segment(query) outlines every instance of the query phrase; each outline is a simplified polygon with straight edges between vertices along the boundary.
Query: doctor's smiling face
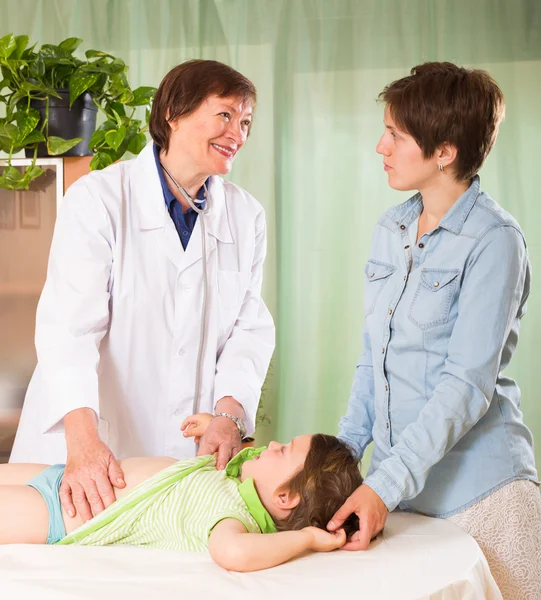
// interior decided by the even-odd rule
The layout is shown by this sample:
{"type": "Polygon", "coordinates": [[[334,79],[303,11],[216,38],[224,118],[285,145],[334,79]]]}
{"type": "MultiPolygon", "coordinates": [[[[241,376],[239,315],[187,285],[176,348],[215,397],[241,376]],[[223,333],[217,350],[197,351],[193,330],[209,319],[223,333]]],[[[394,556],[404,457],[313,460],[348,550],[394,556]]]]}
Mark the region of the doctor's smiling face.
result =
{"type": "Polygon", "coordinates": [[[237,154],[244,145],[250,132],[252,117],[252,103],[240,97],[221,97],[217,95],[210,95],[191,113],[169,122],[171,129],[169,153],[183,155],[186,162],[190,163],[194,170],[205,175],[221,175],[229,173],[237,154]]]}

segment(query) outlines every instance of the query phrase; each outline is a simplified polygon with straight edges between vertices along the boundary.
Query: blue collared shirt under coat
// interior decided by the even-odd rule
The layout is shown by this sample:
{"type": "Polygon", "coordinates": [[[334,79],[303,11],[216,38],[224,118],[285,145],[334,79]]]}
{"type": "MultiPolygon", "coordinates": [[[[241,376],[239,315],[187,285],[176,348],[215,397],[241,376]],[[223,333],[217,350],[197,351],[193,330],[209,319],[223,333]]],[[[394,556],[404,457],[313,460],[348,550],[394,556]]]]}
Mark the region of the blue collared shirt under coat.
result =
{"type": "MultiPolygon", "coordinates": [[[[160,165],[159,152],[159,148],[153,143],[154,154],[165,201],[170,215],[173,221],[182,245],[185,251],[196,223],[198,215],[191,207],[183,213],[181,204],[175,197],[167,185],[166,175],[160,165]]],[[[205,200],[204,189],[202,186],[197,195],[197,200],[205,200]]],[[[205,205],[205,201],[199,205],[203,209],[205,205]]],[[[206,184],[208,185],[208,178],[206,184]]]]}
{"type": "Polygon", "coordinates": [[[376,226],[369,260],[365,269],[365,324],[363,332],[364,349],[357,367],[347,412],[340,424],[340,435],[361,457],[369,443],[374,440],[372,460],[366,482],[382,499],[390,511],[397,507],[443,518],[464,509],[506,483],[516,479],[537,480],[532,435],[521,419],[519,387],[503,373],[514,353],[530,287],[530,268],[523,234],[517,222],[481,189],[476,176],[468,190],[459,198],[434,230],[424,234],[417,242],[411,236],[423,207],[420,194],[386,212],[376,226]]]}

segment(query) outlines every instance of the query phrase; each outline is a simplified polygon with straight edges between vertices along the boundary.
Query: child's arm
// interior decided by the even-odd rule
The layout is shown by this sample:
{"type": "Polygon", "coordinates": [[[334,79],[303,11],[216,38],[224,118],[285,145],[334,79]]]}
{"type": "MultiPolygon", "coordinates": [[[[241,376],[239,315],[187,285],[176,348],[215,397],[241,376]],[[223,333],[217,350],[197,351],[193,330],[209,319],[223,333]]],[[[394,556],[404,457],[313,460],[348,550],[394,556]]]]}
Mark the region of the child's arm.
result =
{"type": "Polygon", "coordinates": [[[248,533],[243,525],[235,519],[224,519],[215,526],[209,538],[209,551],[214,561],[227,570],[246,572],[259,570],[279,565],[297,556],[307,550],[327,552],[342,547],[346,541],[346,536],[343,529],[332,533],[313,527],[309,527],[296,531],[290,531],[267,534],[248,533]]]}
{"type": "Polygon", "coordinates": [[[187,417],[183,422],[180,429],[184,432],[184,437],[195,437],[194,442],[199,443],[200,436],[202,436],[211,420],[213,419],[213,415],[209,413],[199,413],[187,417]]]}

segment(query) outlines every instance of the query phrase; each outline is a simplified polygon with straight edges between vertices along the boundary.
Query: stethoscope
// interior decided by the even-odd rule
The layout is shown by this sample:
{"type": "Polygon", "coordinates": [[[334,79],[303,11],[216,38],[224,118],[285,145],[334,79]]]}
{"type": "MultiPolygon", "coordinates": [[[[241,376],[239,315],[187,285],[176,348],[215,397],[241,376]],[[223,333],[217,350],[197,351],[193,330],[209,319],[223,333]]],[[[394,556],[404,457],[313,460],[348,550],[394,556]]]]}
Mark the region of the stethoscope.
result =
{"type": "Polygon", "coordinates": [[[199,413],[201,391],[202,361],[206,336],[207,314],[208,282],[207,266],[206,243],[206,229],[204,216],[210,212],[210,197],[205,182],[203,185],[205,199],[201,200],[191,197],[175,179],[166,167],[160,161],[160,165],[190,206],[200,217],[201,229],[203,269],[203,298],[201,316],[201,328],[199,346],[197,358],[195,386],[193,404],[193,414],[199,413]],[[201,204],[206,200],[206,204],[204,208],[196,206],[196,203],[201,204]]]}

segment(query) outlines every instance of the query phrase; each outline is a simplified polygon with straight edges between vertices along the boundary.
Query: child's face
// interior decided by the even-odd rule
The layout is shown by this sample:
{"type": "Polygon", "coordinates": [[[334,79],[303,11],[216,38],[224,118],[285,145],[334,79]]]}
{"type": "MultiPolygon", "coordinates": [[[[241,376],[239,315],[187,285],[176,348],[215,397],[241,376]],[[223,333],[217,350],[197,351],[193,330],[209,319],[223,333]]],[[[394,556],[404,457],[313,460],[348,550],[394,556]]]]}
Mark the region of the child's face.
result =
{"type": "Polygon", "coordinates": [[[302,435],[295,438],[287,444],[271,441],[266,450],[262,452],[260,456],[244,463],[242,470],[242,479],[253,477],[257,489],[260,494],[264,491],[271,493],[292,477],[297,472],[302,469],[311,444],[312,435],[302,435]]]}

